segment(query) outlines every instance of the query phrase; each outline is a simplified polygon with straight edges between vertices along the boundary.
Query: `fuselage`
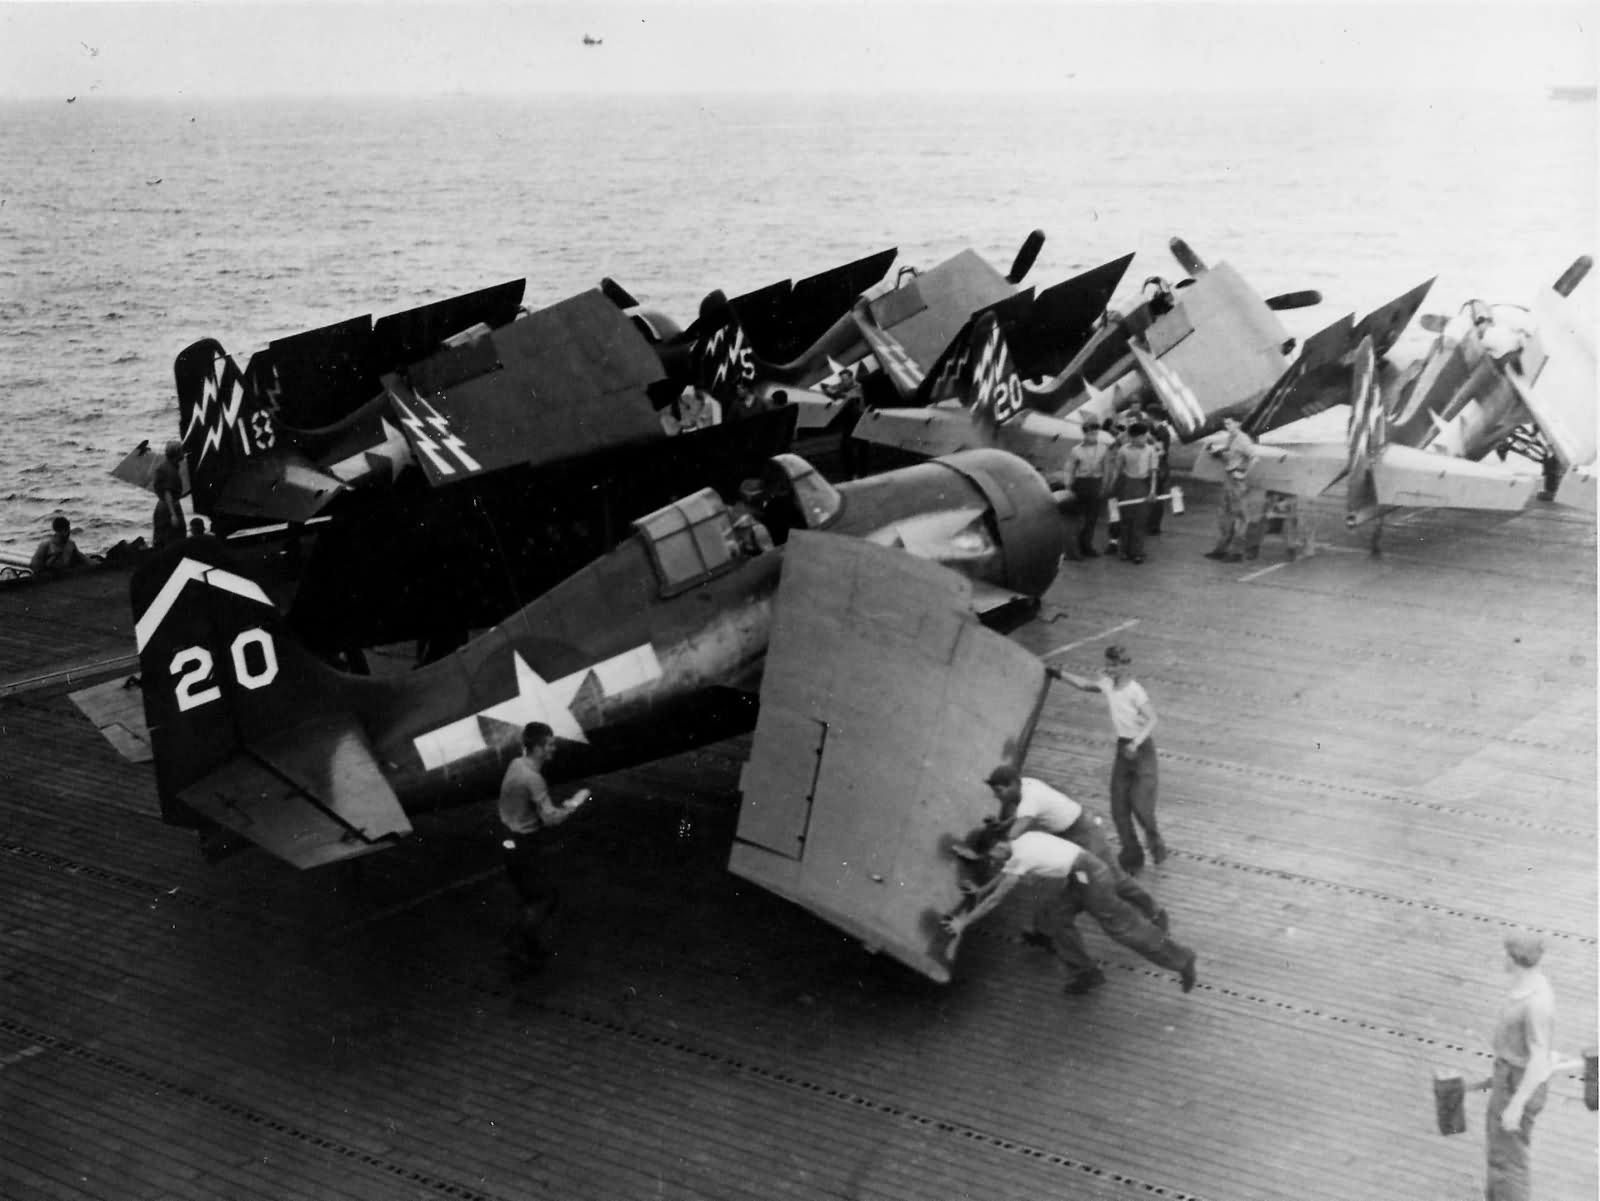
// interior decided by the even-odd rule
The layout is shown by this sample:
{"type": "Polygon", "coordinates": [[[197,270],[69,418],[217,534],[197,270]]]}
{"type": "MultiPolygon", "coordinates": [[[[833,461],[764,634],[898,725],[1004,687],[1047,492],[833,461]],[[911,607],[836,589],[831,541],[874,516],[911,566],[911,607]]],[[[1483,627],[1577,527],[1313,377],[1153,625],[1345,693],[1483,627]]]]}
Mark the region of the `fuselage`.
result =
{"type": "Polygon", "coordinates": [[[459,651],[401,678],[346,680],[344,702],[364,727],[385,775],[407,812],[476,800],[495,789],[526,722],[543,720],[563,742],[553,773],[580,777],[621,768],[732,736],[752,728],[757,714],[756,693],[781,577],[784,538],[800,529],[871,539],[942,563],[978,582],[1032,596],[1041,595],[1056,575],[1062,545],[1058,516],[1046,483],[1028,464],[997,450],[975,450],[834,487],[796,456],[779,456],[769,469],[766,520],[779,545],[753,556],[736,550],[729,513],[709,490],[641,519],[634,535],[459,651]]]}

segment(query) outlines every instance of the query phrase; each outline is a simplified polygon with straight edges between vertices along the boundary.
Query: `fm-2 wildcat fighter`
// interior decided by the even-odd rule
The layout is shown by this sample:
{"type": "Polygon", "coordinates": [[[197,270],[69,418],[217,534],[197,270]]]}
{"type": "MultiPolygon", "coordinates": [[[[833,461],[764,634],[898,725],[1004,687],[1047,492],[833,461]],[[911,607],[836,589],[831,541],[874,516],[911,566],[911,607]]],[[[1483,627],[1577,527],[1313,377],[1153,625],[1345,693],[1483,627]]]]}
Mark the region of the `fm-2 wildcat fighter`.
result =
{"type": "Polygon", "coordinates": [[[761,396],[785,389],[797,404],[827,403],[818,386],[871,358],[880,370],[886,396],[910,396],[976,311],[999,307],[1014,324],[1013,346],[1031,369],[1055,371],[1071,352],[1069,330],[1086,337],[1131,259],[1130,255],[1039,292],[1019,288],[1045,241],[1043,232],[1030,233],[1005,276],[970,248],[925,271],[903,266],[892,286],[879,283],[893,258],[893,250],[850,265],[852,273],[831,278],[829,299],[841,307],[813,308],[814,314],[842,313],[825,324],[815,318],[805,326],[773,319],[766,310],[774,298],[771,288],[729,301],[716,292],[708,297],[695,324],[685,331],[682,341],[703,357],[710,346],[727,342],[737,346],[731,354],[710,356],[713,362],[731,358],[737,370],[716,382],[726,387],[744,387],[761,396]]]}
{"type": "MultiPolygon", "coordinates": [[[[1224,417],[1246,411],[1285,377],[1290,340],[1275,312],[1320,302],[1318,292],[1291,293],[1263,300],[1227,263],[1208,269],[1181,240],[1173,239],[1173,252],[1194,275],[1175,288],[1156,277],[1146,281],[1141,302],[1124,314],[1097,311],[1083,330],[1063,330],[1058,343],[1069,349],[1048,378],[1037,377],[1038,360],[1015,351],[1017,328],[1003,305],[978,313],[952,342],[945,361],[920,381],[907,406],[869,409],[855,428],[856,438],[921,454],[940,454],[977,445],[998,446],[1020,455],[1044,473],[1058,470],[1068,450],[1082,439],[1081,418],[1090,413],[1103,419],[1130,403],[1153,398],[1163,403],[1181,440],[1191,441],[1218,428],[1224,417]],[[1008,347],[1022,377],[1035,377],[1007,396],[993,395],[994,407],[965,410],[950,399],[943,373],[960,372],[969,354],[981,365],[997,363],[1008,347]]],[[[891,333],[880,332],[881,358],[895,359],[891,333]]],[[[1037,325],[1028,337],[1038,341],[1042,331],[1037,325]]]]}
{"type": "Polygon", "coordinates": [[[730,867],[937,980],[949,978],[936,918],[958,900],[957,872],[942,850],[945,831],[975,825],[987,807],[981,780],[996,761],[1019,761],[1048,687],[1042,662],[978,620],[1039,597],[1057,574],[1062,534],[1050,489],[1027,464],[998,450],[976,450],[834,487],[796,455],[775,456],[765,472],[762,514],[776,544],[765,552],[740,545],[722,500],[707,488],[640,518],[615,548],[454,653],[405,675],[377,678],[342,674],[306,651],[258,581],[236,570],[218,539],[198,538],[163,551],[135,575],[131,588],[145,712],[164,818],[176,824],[228,830],[303,868],[387,848],[409,832],[414,813],[491,797],[527,721],[547,722],[564,744],[558,770],[579,777],[606,772],[755,729],[730,867]]]}
{"type": "Polygon", "coordinates": [[[795,415],[775,410],[669,438],[658,415],[666,372],[643,332],[658,314],[625,314],[599,289],[533,312],[521,309],[524,281],[518,280],[379,319],[364,317],[281,339],[239,364],[211,339],[180,352],[174,368],[194,508],[224,534],[279,525],[276,536],[234,539],[277,570],[273,595],[288,604],[292,626],[326,652],[486,627],[616,542],[631,520],[694,487],[709,483],[727,492],[792,442],[795,415]]]}
{"type": "Polygon", "coordinates": [[[850,435],[922,454],[937,454],[974,444],[971,439],[934,450],[892,437],[865,434],[860,418],[892,406],[932,404],[928,379],[971,334],[975,315],[991,311],[1003,322],[1013,358],[1025,375],[1055,375],[1091,334],[1133,256],[1127,255],[1038,292],[1018,287],[1044,244],[1043,232],[1035,230],[1021,248],[1005,276],[973,250],[966,250],[923,272],[903,267],[892,286],[872,286],[887,268],[892,252],[853,265],[874,268],[834,282],[856,286],[844,305],[848,311],[824,328],[817,321],[800,331],[763,318],[748,296],[727,302],[718,292],[708,297],[696,322],[679,338],[684,354],[697,365],[693,381],[729,401],[781,398],[798,409],[800,434],[828,431],[843,438],[850,435]],[[762,324],[752,326],[753,311],[762,324]]]}
{"type": "MultiPolygon", "coordinates": [[[[1320,371],[1278,399],[1248,479],[1257,487],[1305,496],[1317,496],[1341,480],[1346,484],[1346,524],[1353,527],[1378,519],[1393,507],[1422,506],[1511,511],[1523,508],[1540,486],[1539,476],[1488,460],[1491,453],[1522,445],[1536,461],[1548,457],[1547,492],[1559,483],[1566,502],[1591,508],[1594,503],[1593,465],[1596,454],[1596,370],[1592,338],[1574,317],[1570,297],[1589,272],[1593,260],[1582,255],[1527,308],[1469,300],[1453,319],[1424,318],[1437,335],[1425,355],[1403,368],[1380,357],[1380,339],[1369,330],[1345,356],[1330,356],[1320,371]],[[1329,441],[1311,436],[1311,424],[1338,392],[1342,375],[1349,406],[1345,437],[1329,441]]],[[[1216,475],[1216,464],[1202,455],[1198,474],[1216,475]]],[[[1264,424],[1257,412],[1245,422],[1246,429],[1264,424]]]]}

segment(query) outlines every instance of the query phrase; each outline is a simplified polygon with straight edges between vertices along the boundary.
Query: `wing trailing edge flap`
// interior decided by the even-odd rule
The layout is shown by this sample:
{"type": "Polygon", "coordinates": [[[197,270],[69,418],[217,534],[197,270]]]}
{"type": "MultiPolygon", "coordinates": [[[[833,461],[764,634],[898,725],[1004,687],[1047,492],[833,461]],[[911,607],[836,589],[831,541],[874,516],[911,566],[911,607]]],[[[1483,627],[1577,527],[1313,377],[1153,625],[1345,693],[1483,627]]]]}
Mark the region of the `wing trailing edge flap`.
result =
{"type": "Polygon", "coordinates": [[[254,456],[243,460],[229,473],[211,504],[212,516],[223,514],[259,523],[278,522],[303,523],[318,515],[346,489],[343,482],[313,464],[297,451],[283,451],[254,456]]]}
{"type": "Polygon", "coordinates": [[[928,407],[914,408],[873,409],[865,412],[855,425],[852,436],[860,440],[930,457],[936,457],[983,446],[986,441],[965,410],[957,408],[928,407]]]}
{"type": "Polygon", "coordinates": [[[333,716],[241,747],[219,769],[182,791],[181,799],[203,816],[243,836],[298,868],[309,868],[377,851],[412,829],[395,794],[379,768],[368,741],[353,716],[333,716]]]}
{"type": "Polygon", "coordinates": [[[1542,484],[1539,475],[1514,473],[1497,464],[1483,463],[1397,445],[1389,445],[1372,466],[1378,504],[1389,506],[1413,506],[1511,511],[1523,509],[1542,484]]]}
{"type": "MultiPolygon", "coordinates": [[[[1253,487],[1305,497],[1314,497],[1322,494],[1344,474],[1348,465],[1348,451],[1345,442],[1330,442],[1292,444],[1258,444],[1255,459],[1250,469],[1248,482],[1253,487]]],[[[1223,471],[1220,461],[1209,454],[1203,453],[1196,458],[1193,473],[1196,479],[1221,483],[1223,471]]]]}
{"type": "Polygon", "coordinates": [[[787,542],[762,684],[760,716],[742,779],[743,803],[729,870],[798,904],[931,979],[947,981],[951,972],[937,918],[959,900],[957,864],[943,849],[949,834],[969,831],[994,807],[983,781],[995,764],[1020,761],[1048,686],[1041,661],[1018,645],[980,626],[971,616],[971,590],[964,577],[894,549],[824,534],[799,532],[787,542]]]}

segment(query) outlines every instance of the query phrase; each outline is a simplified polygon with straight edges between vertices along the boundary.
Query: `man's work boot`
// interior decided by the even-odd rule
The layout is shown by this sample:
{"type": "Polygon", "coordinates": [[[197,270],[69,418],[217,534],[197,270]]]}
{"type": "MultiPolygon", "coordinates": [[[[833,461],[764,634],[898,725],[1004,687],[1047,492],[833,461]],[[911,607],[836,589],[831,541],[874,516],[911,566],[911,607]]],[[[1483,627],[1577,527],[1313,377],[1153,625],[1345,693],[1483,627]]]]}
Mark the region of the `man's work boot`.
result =
{"type": "Polygon", "coordinates": [[[1106,979],[1103,972],[1097,968],[1090,972],[1074,977],[1065,984],[1063,991],[1068,995],[1081,995],[1086,994],[1102,986],[1106,979]]]}
{"type": "Polygon", "coordinates": [[[1196,963],[1196,956],[1191,955],[1189,959],[1180,972],[1180,980],[1182,991],[1186,994],[1192,991],[1197,982],[1196,963]]]}

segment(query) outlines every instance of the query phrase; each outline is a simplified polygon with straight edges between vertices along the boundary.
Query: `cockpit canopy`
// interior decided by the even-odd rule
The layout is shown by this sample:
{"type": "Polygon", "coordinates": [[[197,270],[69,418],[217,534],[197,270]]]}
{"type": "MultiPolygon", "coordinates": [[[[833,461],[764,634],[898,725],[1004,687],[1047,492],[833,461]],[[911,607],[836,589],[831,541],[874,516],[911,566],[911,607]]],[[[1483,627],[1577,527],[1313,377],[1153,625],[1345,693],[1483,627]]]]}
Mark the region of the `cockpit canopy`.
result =
{"type": "Polygon", "coordinates": [[[837,488],[827,481],[806,460],[795,454],[780,454],[772,458],[765,469],[763,481],[769,496],[768,509],[794,510],[784,514],[791,519],[785,524],[787,528],[824,529],[833,522],[842,507],[843,499],[837,488]]]}
{"type": "Polygon", "coordinates": [[[723,501],[713,489],[705,488],[689,496],[673,502],[633,523],[649,552],[664,598],[682,592],[730,568],[737,557],[731,534],[731,520],[723,501]]]}

